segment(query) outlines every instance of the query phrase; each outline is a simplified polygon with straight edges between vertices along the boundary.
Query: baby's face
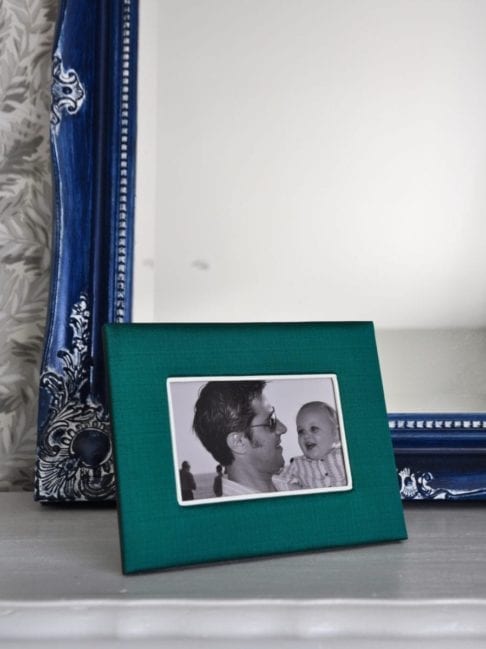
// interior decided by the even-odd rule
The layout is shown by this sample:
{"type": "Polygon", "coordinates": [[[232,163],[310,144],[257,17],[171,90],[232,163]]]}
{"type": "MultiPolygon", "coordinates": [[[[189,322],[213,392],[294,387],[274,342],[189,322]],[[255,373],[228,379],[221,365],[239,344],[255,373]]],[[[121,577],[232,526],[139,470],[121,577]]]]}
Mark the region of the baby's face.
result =
{"type": "Polygon", "coordinates": [[[299,413],[296,420],[299,446],[307,458],[316,460],[325,458],[328,453],[332,450],[333,444],[337,439],[337,435],[336,424],[326,412],[318,408],[308,408],[299,413]]]}

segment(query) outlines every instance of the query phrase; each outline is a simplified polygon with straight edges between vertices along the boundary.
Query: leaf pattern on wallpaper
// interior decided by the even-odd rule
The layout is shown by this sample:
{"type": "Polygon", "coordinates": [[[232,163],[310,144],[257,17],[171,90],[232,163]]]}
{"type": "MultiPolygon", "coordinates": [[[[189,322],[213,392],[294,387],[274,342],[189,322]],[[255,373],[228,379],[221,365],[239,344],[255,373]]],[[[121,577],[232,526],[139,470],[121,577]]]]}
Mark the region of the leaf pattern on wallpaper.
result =
{"type": "Polygon", "coordinates": [[[32,489],[35,455],[39,372],[49,287],[50,239],[52,216],[52,197],[49,140],[49,124],[51,51],[59,0],[0,0],[0,490],[32,489]]]}

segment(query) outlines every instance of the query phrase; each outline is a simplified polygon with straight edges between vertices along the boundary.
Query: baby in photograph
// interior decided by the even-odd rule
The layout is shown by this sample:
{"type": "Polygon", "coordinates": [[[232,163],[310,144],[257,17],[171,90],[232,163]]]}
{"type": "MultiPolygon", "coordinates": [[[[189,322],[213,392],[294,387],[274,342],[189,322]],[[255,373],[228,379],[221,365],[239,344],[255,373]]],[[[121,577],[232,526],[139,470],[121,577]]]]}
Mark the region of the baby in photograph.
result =
{"type": "Polygon", "coordinates": [[[296,457],[276,475],[272,479],[275,488],[279,491],[345,486],[347,482],[336,411],[325,402],[313,401],[303,405],[297,413],[296,423],[299,445],[304,455],[296,457]]]}

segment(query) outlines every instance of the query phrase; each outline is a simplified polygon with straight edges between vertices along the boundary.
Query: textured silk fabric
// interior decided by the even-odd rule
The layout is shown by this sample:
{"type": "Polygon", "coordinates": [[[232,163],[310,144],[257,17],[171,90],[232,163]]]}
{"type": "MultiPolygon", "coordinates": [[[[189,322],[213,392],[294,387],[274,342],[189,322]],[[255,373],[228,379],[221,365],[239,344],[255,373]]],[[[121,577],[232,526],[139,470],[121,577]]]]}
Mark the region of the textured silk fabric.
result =
{"type": "Polygon", "coordinates": [[[314,323],[216,324],[114,324],[105,326],[105,335],[116,468],[123,569],[126,573],[207,562],[402,539],[407,538],[382,387],[372,323],[314,323]],[[232,501],[216,499],[209,503],[185,506],[178,505],[166,382],[169,377],[200,377],[327,374],[332,373],[338,377],[353,488],[345,491],[282,495],[232,501]]]}

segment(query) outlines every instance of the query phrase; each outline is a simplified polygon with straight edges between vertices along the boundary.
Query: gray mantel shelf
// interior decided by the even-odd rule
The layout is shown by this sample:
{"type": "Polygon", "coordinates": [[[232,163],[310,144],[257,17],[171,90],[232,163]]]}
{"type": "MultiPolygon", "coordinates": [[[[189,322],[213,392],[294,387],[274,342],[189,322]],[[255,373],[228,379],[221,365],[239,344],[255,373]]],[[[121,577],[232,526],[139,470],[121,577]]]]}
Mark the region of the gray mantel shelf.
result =
{"type": "Polygon", "coordinates": [[[405,507],[410,540],[404,542],[190,568],[128,577],[121,576],[115,508],[42,506],[34,502],[30,493],[1,493],[0,498],[0,643],[3,649],[10,647],[93,647],[218,647],[245,648],[350,648],[393,647],[410,649],[411,640],[419,648],[486,647],[486,505],[480,504],[411,503],[405,507]]]}

